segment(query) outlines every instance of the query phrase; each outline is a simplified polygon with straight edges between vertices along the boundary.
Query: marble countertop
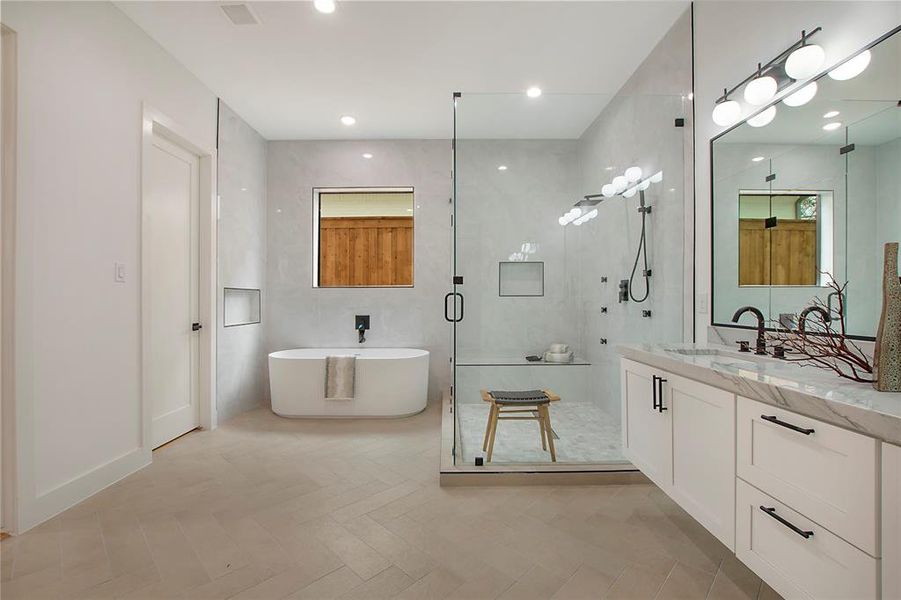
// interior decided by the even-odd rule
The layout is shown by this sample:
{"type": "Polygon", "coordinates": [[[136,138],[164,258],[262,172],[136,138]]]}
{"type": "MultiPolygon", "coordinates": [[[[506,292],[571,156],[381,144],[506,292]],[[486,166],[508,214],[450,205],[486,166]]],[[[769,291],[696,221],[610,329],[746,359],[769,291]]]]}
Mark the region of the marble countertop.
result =
{"type": "Polygon", "coordinates": [[[738,352],[732,348],[713,344],[672,343],[668,344],[630,344],[616,346],[623,357],[660,368],[758,401],[802,414],[901,446],[901,393],[878,392],[868,384],[856,383],[821,369],[738,352]],[[679,351],[695,352],[700,351],[708,354],[687,354],[679,351]]]}

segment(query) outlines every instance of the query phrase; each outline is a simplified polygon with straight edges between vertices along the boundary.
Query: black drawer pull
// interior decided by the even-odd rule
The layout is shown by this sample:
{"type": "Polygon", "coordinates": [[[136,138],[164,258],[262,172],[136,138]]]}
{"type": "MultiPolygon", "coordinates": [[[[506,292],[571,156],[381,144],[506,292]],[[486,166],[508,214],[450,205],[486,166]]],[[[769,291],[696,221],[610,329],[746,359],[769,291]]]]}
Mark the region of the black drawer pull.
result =
{"type": "Polygon", "coordinates": [[[658,385],[659,400],[658,401],[658,411],[661,413],[669,409],[663,405],[663,396],[664,398],[663,389],[663,384],[668,380],[662,377],[658,377],[657,381],[658,385]]]}
{"type": "Polygon", "coordinates": [[[658,402],[658,392],[657,381],[659,377],[656,375],[652,375],[652,386],[653,408],[654,410],[658,410],[659,407],[658,402]]]}
{"type": "Polygon", "coordinates": [[[806,539],[808,539],[814,535],[814,531],[804,531],[780,516],[776,514],[776,509],[771,507],[766,507],[762,505],[758,508],[762,511],[779,522],[806,539]]]}
{"type": "Polygon", "coordinates": [[[772,415],[761,415],[761,419],[781,426],[806,435],[814,434],[815,430],[811,428],[802,428],[792,424],[779,420],[776,416],[772,415]]]}

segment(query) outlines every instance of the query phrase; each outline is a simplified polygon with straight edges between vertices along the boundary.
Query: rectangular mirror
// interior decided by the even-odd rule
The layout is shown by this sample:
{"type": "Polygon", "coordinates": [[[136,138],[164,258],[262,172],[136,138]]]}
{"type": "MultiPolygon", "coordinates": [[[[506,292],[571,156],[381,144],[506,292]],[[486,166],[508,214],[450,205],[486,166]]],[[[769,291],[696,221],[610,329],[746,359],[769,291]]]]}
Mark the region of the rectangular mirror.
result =
{"type": "Polygon", "coordinates": [[[796,326],[798,313],[818,299],[837,315],[841,304],[848,334],[866,339],[874,338],[880,311],[883,243],[901,240],[901,70],[901,35],[897,27],[868,48],[870,64],[854,77],[839,80],[825,74],[816,79],[816,94],[798,107],[775,102],[776,116],[766,126],[754,127],[743,121],[711,141],[712,177],[711,221],[713,276],[712,321],[715,326],[736,326],[731,319],[737,308],[750,304],[762,310],[771,328],[796,326]],[[831,278],[847,286],[841,299],[828,286],[831,278]]]}
{"type": "Polygon", "coordinates": [[[413,287],[414,259],[414,188],[316,188],[313,197],[314,221],[313,287],[413,287]]]}

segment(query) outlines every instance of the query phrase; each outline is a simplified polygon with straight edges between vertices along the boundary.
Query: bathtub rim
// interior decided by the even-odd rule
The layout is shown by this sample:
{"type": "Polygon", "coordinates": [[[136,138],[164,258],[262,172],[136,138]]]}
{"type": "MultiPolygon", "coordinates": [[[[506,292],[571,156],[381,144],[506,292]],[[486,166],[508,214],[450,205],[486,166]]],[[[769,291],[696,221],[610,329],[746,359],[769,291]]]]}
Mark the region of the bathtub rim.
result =
{"type": "Polygon", "coordinates": [[[361,360],[406,360],[430,357],[430,351],[425,349],[406,347],[335,348],[308,347],[278,350],[268,354],[268,359],[283,360],[324,360],[329,356],[353,356],[361,360]],[[367,351],[395,351],[401,355],[367,355],[363,353],[367,351]],[[290,356],[291,352],[319,351],[321,355],[305,356],[290,356]]]}

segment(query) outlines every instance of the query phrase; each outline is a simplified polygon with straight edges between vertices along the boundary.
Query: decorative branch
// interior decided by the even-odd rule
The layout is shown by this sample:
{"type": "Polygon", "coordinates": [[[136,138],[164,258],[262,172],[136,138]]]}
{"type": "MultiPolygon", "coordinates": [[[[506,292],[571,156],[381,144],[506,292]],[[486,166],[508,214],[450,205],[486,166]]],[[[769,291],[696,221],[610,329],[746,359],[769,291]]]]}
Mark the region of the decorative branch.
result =
{"type": "Polygon", "coordinates": [[[835,372],[841,377],[861,383],[873,383],[873,366],[869,358],[858,345],[847,337],[845,320],[844,293],[847,283],[839,285],[830,273],[824,273],[828,278],[828,286],[837,297],[837,309],[830,311],[828,304],[819,297],[813,297],[811,306],[820,309],[809,312],[809,317],[799,324],[795,330],[778,330],[767,335],[772,343],[786,348],[786,360],[835,372]],[[822,318],[822,314],[828,314],[832,322],[827,322],[822,318]]]}

